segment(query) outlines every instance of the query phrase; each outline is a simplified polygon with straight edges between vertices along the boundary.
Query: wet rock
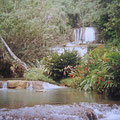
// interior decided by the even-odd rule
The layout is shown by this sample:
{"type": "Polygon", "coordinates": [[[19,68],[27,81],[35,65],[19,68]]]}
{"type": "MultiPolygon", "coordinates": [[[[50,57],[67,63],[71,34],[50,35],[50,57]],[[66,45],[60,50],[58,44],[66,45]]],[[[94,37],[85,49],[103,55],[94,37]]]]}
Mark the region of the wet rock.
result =
{"type": "Polygon", "coordinates": [[[112,109],[118,109],[118,105],[114,104],[112,107],[112,109]]]}
{"type": "Polygon", "coordinates": [[[86,112],[86,116],[87,116],[89,120],[97,120],[97,116],[95,114],[93,110],[90,110],[86,112]]]}
{"type": "Polygon", "coordinates": [[[7,82],[7,87],[13,89],[17,88],[18,89],[22,89],[26,88],[26,81],[16,80],[10,81],[12,80],[8,81],[7,82]]]}
{"type": "Polygon", "coordinates": [[[2,81],[0,81],[0,88],[2,88],[2,81]]]}
{"type": "Polygon", "coordinates": [[[10,88],[16,88],[18,86],[19,82],[20,81],[13,80],[15,81],[7,81],[7,87],[10,88]]]}
{"type": "Polygon", "coordinates": [[[19,89],[23,89],[27,87],[26,86],[27,82],[25,81],[19,81],[17,87],[15,88],[19,89]]]}

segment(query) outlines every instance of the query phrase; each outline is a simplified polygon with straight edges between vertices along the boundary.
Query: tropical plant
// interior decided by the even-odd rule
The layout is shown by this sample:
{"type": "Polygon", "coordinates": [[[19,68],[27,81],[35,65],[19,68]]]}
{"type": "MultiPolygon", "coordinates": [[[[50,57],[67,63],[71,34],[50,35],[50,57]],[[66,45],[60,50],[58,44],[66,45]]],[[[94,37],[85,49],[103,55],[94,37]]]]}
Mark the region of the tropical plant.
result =
{"type": "MultiPolygon", "coordinates": [[[[100,46],[96,48],[88,53],[84,58],[81,65],[74,67],[74,71],[71,73],[72,75],[70,82],[70,85],[78,88],[83,89],[87,91],[88,90],[92,90],[96,91],[101,94],[106,94],[110,97],[120,97],[120,51],[118,48],[114,48],[114,47],[110,49],[109,47],[109,49],[103,46],[100,46]]],[[[65,79],[61,82],[64,83],[68,84],[65,79]]]]}
{"type": "Polygon", "coordinates": [[[68,74],[65,75],[64,72],[66,67],[69,67],[70,71],[72,70],[72,67],[78,64],[79,64],[81,57],[78,56],[77,51],[71,51],[73,52],[65,50],[64,53],[60,54],[60,55],[57,53],[53,53],[48,57],[44,58],[44,62],[45,66],[49,72],[50,78],[51,76],[54,80],[59,81],[61,79],[66,76],[67,78],[68,74]]]}

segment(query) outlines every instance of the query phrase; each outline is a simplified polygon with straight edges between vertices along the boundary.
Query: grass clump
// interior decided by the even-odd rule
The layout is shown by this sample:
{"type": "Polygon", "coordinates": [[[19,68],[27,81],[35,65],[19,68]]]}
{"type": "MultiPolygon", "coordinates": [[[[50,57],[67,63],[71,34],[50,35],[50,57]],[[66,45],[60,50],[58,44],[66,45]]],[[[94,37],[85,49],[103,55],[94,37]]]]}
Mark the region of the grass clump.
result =
{"type": "Polygon", "coordinates": [[[56,82],[44,75],[42,70],[39,68],[34,68],[30,69],[30,70],[25,72],[24,74],[24,78],[28,81],[41,81],[48,82],[54,84],[58,84],[56,82]]]}

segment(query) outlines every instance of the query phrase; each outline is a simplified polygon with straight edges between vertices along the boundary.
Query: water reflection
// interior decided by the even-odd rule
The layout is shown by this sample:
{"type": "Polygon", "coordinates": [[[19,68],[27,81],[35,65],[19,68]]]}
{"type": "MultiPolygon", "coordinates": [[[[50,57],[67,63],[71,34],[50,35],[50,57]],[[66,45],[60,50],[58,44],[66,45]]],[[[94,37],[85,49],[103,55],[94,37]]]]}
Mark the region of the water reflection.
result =
{"type": "Polygon", "coordinates": [[[114,101],[110,100],[106,97],[101,95],[99,95],[93,92],[87,92],[79,91],[74,89],[68,88],[59,88],[55,89],[52,89],[48,91],[42,92],[37,92],[34,90],[31,91],[27,90],[14,90],[10,89],[6,90],[0,90],[0,108],[18,108],[28,106],[40,105],[47,104],[69,104],[83,102],[97,103],[110,104],[116,104],[120,105],[120,101],[114,101]]]}

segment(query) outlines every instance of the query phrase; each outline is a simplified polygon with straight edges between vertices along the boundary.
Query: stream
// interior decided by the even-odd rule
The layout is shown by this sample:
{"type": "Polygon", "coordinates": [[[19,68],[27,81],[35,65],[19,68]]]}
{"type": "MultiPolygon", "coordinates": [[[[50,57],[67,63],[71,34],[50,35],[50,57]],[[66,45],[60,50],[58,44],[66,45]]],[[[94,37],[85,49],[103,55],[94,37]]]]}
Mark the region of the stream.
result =
{"type": "Polygon", "coordinates": [[[48,83],[47,85],[47,90],[45,87],[43,91],[38,91],[34,89],[0,89],[0,120],[98,120],[120,120],[120,101],[118,100],[112,100],[108,99],[105,95],[99,95],[94,92],[88,92],[80,91],[75,89],[62,87],[55,88],[50,86],[50,90],[48,83]]]}

